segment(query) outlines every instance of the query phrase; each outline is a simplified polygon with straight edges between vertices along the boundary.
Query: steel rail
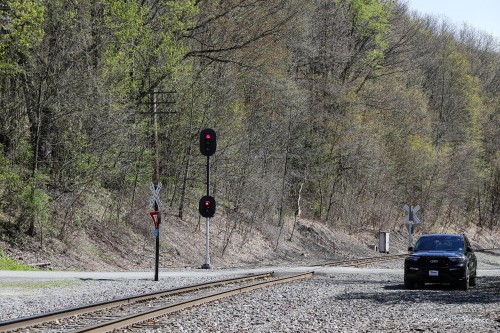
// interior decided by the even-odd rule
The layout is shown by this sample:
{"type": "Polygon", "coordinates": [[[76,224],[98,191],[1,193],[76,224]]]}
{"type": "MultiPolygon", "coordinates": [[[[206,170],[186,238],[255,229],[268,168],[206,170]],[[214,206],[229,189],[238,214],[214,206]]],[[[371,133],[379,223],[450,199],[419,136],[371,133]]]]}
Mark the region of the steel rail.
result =
{"type": "Polygon", "coordinates": [[[242,277],[213,281],[209,282],[154,292],[117,299],[88,305],[60,310],[43,314],[20,318],[12,320],[0,322],[0,331],[8,331],[20,329],[66,318],[100,310],[111,308],[138,302],[149,299],[164,297],[196,290],[210,288],[234,282],[241,282],[269,277],[273,276],[274,272],[267,272],[260,274],[250,275],[242,277]]]}
{"type": "Polygon", "coordinates": [[[352,267],[356,267],[373,263],[380,262],[395,260],[406,256],[409,254],[396,254],[398,255],[381,256],[369,257],[350,259],[327,263],[320,266],[323,266],[331,267],[335,266],[352,267]]]}
{"type": "Polygon", "coordinates": [[[119,329],[169,314],[178,311],[198,305],[221,299],[230,296],[236,295],[256,289],[265,287],[281,283],[289,282],[310,277],[315,273],[311,271],[287,277],[280,278],[270,281],[261,282],[242,287],[238,287],[230,290],[196,298],[190,300],[168,305],[163,307],[135,314],[124,317],[92,326],[72,331],[73,333],[94,332],[107,332],[112,330],[119,329]]]}
{"type": "MultiPolygon", "coordinates": [[[[408,254],[396,254],[398,255],[380,256],[368,257],[351,259],[343,260],[330,263],[323,264],[319,266],[325,266],[330,267],[335,266],[352,267],[356,267],[373,263],[389,261],[394,260],[408,256],[408,254]]],[[[475,249],[474,252],[480,252],[499,251],[500,248],[484,248],[480,249],[475,249]]]]}
{"type": "Polygon", "coordinates": [[[482,252],[495,251],[499,251],[500,249],[500,248],[482,248],[480,249],[476,249],[473,251],[478,252],[482,252]]]}

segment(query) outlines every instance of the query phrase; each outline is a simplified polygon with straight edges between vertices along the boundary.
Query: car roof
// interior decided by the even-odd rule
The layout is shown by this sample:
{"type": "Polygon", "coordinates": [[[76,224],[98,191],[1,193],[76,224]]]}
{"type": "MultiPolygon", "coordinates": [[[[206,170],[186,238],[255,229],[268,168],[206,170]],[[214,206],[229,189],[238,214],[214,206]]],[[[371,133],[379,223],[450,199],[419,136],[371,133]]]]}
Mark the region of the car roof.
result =
{"type": "Polygon", "coordinates": [[[419,237],[450,237],[448,236],[457,237],[462,237],[465,235],[461,234],[424,234],[419,237]]]}

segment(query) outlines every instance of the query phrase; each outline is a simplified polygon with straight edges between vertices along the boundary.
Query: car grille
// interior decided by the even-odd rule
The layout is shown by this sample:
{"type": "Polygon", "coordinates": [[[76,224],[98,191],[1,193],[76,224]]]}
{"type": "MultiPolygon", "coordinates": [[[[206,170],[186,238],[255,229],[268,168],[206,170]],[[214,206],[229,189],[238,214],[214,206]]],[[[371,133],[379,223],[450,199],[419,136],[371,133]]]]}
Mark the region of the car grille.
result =
{"type": "Polygon", "coordinates": [[[448,266],[449,264],[449,262],[447,258],[439,257],[423,257],[420,259],[420,263],[425,265],[429,267],[439,267],[448,266]]]}

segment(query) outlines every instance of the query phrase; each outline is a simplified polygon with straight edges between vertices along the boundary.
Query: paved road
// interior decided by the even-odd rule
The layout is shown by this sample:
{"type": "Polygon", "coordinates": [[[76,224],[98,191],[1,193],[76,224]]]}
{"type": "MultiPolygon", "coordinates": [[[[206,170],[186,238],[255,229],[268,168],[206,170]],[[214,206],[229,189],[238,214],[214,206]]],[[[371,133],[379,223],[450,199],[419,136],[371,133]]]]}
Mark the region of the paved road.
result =
{"type": "MultiPolygon", "coordinates": [[[[388,274],[402,277],[403,273],[403,269],[363,268],[339,267],[265,267],[267,268],[243,269],[215,269],[207,270],[197,269],[161,270],[159,275],[160,279],[190,277],[188,278],[209,277],[220,277],[273,271],[278,275],[313,271],[317,274],[326,275],[343,273],[360,274],[364,275],[368,274],[388,274]]],[[[0,271],[0,280],[16,280],[20,279],[29,280],[70,280],[74,279],[81,280],[122,280],[126,279],[137,280],[146,280],[154,278],[154,272],[84,272],[62,271],[0,271]]],[[[485,277],[500,276],[500,267],[493,269],[478,269],[478,277],[485,277]]]]}

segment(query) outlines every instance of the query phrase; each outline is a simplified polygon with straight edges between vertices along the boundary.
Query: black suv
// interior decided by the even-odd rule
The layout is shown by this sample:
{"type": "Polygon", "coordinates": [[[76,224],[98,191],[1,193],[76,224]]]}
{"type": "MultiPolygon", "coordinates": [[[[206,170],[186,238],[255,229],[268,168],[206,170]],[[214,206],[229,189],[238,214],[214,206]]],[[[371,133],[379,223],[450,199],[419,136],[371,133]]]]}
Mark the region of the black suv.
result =
{"type": "Polygon", "coordinates": [[[477,261],[473,250],[466,236],[461,234],[427,234],[420,237],[416,243],[414,248],[410,247],[409,249],[412,253],[405,259],[404,276],[404,282],[405,288],[410,289],[417,283],[455,283],[461,290],[467,290],[469,286],[474,286],[476,278],[477,261]]]}

